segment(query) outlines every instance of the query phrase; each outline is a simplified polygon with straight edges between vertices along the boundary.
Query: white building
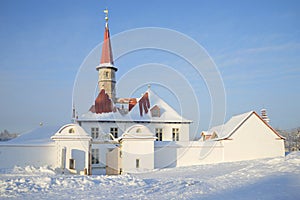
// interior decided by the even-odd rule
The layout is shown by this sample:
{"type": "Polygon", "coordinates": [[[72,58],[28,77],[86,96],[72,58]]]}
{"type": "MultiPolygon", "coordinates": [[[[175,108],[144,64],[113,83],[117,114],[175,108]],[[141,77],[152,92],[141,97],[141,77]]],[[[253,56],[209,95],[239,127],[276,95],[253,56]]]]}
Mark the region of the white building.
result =
{"type": "Polygon", "coordinates": [[[117,97],[116,86],[116,75],[117,69],[114,65],[108,25],[108,17],[106,21],[100,66],[95,66],[99,74],[98,86],[99,94],[88,112],[80,116],[74,116],[75,123],[58,128],[49,130],[40,128],[32,132],[23,135],[18,138],[0,144],[0,167],[6,167],[33,165],[39,166],[44,165],[50,165],[64,172],[80,174],[96,174],[104,171],[108,174],[116,174],[141,171],[146,171],[161,168],[194,165],[257,159],[271,157],[284,156],[284,138],[278,134],[275,130],[254,111],[236,116],[231,119],[225,124],[201,133],[203,137],[198,141],[190,141],[189,128],[191,121],[182,117],[169,105],[164,101],[149,87],[140,98],[123,98],[117,97]]]}

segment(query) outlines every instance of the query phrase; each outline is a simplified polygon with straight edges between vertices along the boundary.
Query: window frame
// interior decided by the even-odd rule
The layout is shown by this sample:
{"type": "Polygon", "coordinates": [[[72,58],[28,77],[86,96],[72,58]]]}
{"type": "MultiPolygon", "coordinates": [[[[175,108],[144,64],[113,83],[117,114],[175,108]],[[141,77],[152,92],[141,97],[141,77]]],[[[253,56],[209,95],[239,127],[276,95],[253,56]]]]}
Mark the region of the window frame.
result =
{"type": "Polygon", "coordinates": [[[104,73],[105,78],[108,79],[109,79],[109,73],[110,72],[106,71],[104,73]]]}
{"type": "Polygon", "coordinates": [[[97,139],[99,136],[99,128],[97,127],[92,127],[91,130],[91,135],[92,139],[97,139]]]}
{"type": "Polygon", "coordinates": [[[91,163],[92,165],[99,164],[100,164],[100,156],[99,149],[97,148],[93,149],[92,148],[91,157],[92,155],[91,163]]]}
{"type": "Polygon", "coordinates": [[[74,128],[70,128],[68,132],[71,134],[75,133],[75,132],[74,128]]]}
{"type": "Polygon", "coordinates": [[[75,169],[75,160],[72,158],[70,158],[69,161],[69,169],[75,169]]]}
{"type": "Polygon", "coordinates": [[[155,134],[157,138],[156,141],[163,141],[163,128],[155,128],[155,134]]]}
{"type": "MultiPolygon", "coordinates": [[[[118,127],[110,127],[110,134],[112,134],[114,138],[118,138],[118,127]]],[[[111,139],[113,139],[112,137],[111,139]]]]}
{"type": "Polygon", "coordinates": [[[179,128],[172,128],[172,141],[179,141],[179,128]]]}

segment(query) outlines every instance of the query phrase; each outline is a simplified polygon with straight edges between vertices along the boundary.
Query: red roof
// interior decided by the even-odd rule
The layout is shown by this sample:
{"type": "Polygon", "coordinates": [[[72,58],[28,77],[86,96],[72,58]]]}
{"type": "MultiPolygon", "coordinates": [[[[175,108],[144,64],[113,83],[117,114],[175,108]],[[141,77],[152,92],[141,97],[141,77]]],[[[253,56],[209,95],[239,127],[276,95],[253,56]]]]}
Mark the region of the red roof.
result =
{"type": "Polygon", "coordinates": [[[147,114],[150,107],[150,103],[148,95],[148,92],[146,92],[139,101],[139,104],[140,116],[143,116],[143,111],[146,115],[147,114]]]}
{"type": "Polygon", "coordinates": [[[104,36],[104,40],[102,48],[102,54],[100,64],[109,63],[113,65],[114,64],[112,50],[111,46],[109,30],[108,26],[105,27],[104,36]]]}
{"type": "Polygon", "coordinates": [[[99,94],[95,101],[95,111],[97,114],[113,112],[114,110],[114,106],[112,101],[106,93],[104,89],[102,89],[99,94]]]}

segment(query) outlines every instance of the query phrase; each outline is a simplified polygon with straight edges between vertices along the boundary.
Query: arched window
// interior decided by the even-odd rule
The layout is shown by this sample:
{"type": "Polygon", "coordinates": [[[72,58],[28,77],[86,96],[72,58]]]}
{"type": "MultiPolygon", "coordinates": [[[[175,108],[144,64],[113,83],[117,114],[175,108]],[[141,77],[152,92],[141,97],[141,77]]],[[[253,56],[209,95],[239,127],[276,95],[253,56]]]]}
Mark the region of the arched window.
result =
{"type": "Polygon", "coordinates": [[[69,133],[75,133],[75,132],[74,128],[70,128],[69,131],[69,133]]]}
{"type": "Polygon", "coordinates": [[[136,131],[136,133],[141,133],[142,132],[140,128],[139,127],[136,131]]]}

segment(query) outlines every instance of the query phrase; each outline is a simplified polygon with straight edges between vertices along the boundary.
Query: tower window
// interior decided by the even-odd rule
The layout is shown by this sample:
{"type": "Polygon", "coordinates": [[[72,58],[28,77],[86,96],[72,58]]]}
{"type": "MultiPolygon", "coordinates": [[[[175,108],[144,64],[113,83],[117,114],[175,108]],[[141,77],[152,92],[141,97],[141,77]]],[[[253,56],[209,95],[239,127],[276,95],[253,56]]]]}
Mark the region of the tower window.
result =
{"type": "Polygon", "coordinates": [[[105,73],[105,77],[108,78],[109,78],[109,72],[106,71],[105,73]]]}
{"type": "Polygon", "coordinates": [[[139,168],[140,166],[140,160],[138,159],[136,159],[136,168],[139,168]]]}

